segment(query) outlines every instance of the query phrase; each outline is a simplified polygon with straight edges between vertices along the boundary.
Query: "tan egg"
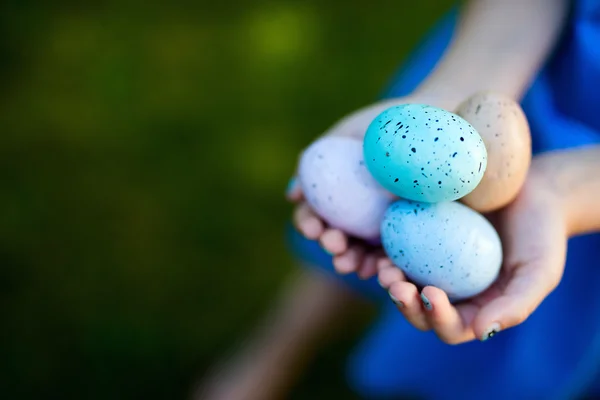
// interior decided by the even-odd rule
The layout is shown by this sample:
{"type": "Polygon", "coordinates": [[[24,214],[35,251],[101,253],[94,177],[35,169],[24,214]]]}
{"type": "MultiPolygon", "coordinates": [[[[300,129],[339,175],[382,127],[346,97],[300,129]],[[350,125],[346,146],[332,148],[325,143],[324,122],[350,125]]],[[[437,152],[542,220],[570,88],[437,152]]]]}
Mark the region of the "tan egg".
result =
{"type": "Polygon", "coordinates": [[[488,92],[482,92],[474,95],[459,106],[457,113],[474,127],[483,139],[487,150],[488,158],[486,171],[479,185],[460,201],[479,212],[490,212],[503,207],[511,202],[517,195],[524,183],[531,161],[531,138],[529,126],[525,115],[519,104],[507,96],[498,93],[488,92]]]}

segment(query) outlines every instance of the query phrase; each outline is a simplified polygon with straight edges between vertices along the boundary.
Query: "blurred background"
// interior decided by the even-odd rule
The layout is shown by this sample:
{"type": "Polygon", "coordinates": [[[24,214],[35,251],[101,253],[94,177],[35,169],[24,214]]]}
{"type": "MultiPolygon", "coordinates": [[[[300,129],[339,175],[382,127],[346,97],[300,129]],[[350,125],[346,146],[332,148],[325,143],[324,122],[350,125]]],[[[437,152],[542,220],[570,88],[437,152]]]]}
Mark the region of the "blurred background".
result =
{"type": "MultiPolygon", "coordinates": [[[[185,398],[198,378],[253,327],[294,267],[284,243],[283,228],[292,210],[282,197],[300,150],[340,117],[375,100],[407,54],[452,1],[238,1],[234,2],[172,1],[157,5],[135,0],[104,1],[101,5],[75,1],[5,0],[0,5],[0,371],[1,398],[172,399],[185,398]]],[[[371,318],[362,315],[351,335],[323,350],[293,390],[292,398],[352,398],[343,381],[345,356],[371,318]]]]}

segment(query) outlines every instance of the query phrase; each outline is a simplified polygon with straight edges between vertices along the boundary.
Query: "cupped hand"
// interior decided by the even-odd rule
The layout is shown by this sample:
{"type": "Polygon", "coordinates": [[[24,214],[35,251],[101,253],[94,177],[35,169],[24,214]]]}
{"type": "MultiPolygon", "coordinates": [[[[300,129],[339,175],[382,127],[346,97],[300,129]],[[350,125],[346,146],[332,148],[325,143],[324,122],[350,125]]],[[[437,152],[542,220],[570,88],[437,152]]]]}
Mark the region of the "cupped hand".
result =
{"type": "MultiPolygon", "coordinates": [[[[292,177],[286,195],[287,199],[296,204],[293,220],[295,226],[306,238],[319,241],[324,250],[332,254],[334,267],[339,274],[357,273],[359,277],[365,279],[375,275],[377,271],[377,264],[384,259],[384,253],[380,246],[369,244],[362,240],[349,236],[340,230],[330,227],[312,210],[303,197],[301,187],[296,179],[292,177]]],[[[327,131],[322,136],[341,136],[352,137],[362,141],[369,125],[377,116],[386,109],[395,105],[410,103],[419,103],[432,105],[444,108],[445,104],[439,99],[423,95],[416,95],[407,97],[383,101],[357,111],[344,118],[327,131]]]]}
{"type": "Polygon", "coordinates": [[[563,275],[567,243],[567,223],[561,197],[553,188],[551,181],[542,164],[534,157],[526,182],[518,197],[507,207],[488,217],[498,230],[504,247],[504,262],[498,279],[488,290],[473,298],[455,305],[451,304],[445,292],[435,287],[427,286],[420,293],[415,285],[407,281],[400,269],[392,265],[390,261],[380,262],[378,276],[380,284],[389,291],[390,296],[400,311],[412,325],[421,330],[433,330],[441,340],[449,344],[457,344],[477,339],[486,340],[500,331],[516,326],[525,321],[549,294],[557,287],[563,275]]]}

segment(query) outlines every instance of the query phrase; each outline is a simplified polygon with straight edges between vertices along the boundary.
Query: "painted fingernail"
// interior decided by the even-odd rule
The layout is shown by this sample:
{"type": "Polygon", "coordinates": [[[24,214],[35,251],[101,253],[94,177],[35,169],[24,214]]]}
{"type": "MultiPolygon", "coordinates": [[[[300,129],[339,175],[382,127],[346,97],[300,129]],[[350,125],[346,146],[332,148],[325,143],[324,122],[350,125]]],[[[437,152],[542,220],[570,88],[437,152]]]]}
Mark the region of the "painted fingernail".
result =
{"type": "Polygon", "coordinates": [[[389,296],[393,302],[393,303],[399,307],[403,308],[404,307],[404,303],[399,300],[390,292],[388,292],[389,296]]]}
{"type": "Polygon", "coordinates": [[[290,179],[290,180],[286,189],[286,195],[289,196],[290,196],[297,186],[297,179],[295,178],[290,179]]]}
{"type": "Polygon", "coordinates": [[[427,310],[432,310],[432,305],[428,298],[423,294],[425,293],[421,293],[420,296],[423,304],[427,310]]]}
{"type": "Polygon", "coordinates": [[[481,341],[485,341],[491,338],[497,334],[501,329],[499,323],[495,322],[494,322],[485,330],[481,338],[481,341]]]}

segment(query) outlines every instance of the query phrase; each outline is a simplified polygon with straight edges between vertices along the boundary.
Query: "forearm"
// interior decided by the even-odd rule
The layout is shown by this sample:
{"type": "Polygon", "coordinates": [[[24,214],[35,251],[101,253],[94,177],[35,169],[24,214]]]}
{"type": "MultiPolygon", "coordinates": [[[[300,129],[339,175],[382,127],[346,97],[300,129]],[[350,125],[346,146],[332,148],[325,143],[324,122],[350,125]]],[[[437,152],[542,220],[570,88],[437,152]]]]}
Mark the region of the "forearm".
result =
{"type": "Polygon", "coordinates": [[[569,0],[470,0],[463,9],[460,20],[450,44],[432,72],[408,97],[387,99],[360,110],[338,122],[327,134],[350,136],[362,139],[367,128],[373,119],[388,107],[409,102],[424,103],[451,111],[455,111],[458,105],[477,92],[484,91],[494,91],[519,99],[527,88],[530,82],[546,59],[562,30],[568,9],[569,0]]]}
{"type": "Polygon", "coordinates": [[[435,69],[416,91],[419,96],[440,98],[444,99],[444,107],[453,110],[466,98],[478,91],[488,90],[503,93],[517,99],[521,97],[552,49],[562,29],[568,10],[569,0],[471,0],[465,4],[451,44],[435,69]]]}
{"type": "Polygon", "coordinates": [[[564,207],[567,227],[569,236],[573,236],[593,232],[600,232],[600,145],[581,148],[547,153],[543,155],[535,157],[532,166],[536,172],[541,172],[552,190],[559,196],[564,207]]]}

